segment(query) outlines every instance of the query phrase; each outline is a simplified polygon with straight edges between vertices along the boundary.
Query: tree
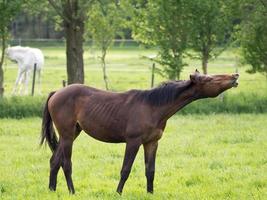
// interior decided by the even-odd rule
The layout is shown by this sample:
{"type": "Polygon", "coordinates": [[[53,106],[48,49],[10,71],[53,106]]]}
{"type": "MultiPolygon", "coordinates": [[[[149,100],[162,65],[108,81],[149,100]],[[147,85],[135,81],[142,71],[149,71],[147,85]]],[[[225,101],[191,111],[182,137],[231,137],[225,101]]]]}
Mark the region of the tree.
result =
{"type": "Polygon", "coordinates": [[[242,52],[243,57],[245,62],[251,65],[253,67],[247,72],[253,73],[258,72],[263,73],[267,78],[267,2],[263,0],[251,1],[253,0],[242,0],[242,12],[243,10],[242,21],[239,27],[238,25],[238,38],[241,44],[242,52]]]}
{"type": "Polygon", "coordinates": [[[225,1],[219,0],[195,0],[190,6],[192,15],[192,22],[191,31],[190,42],[192,49],[198,53],[197,57],[201,59],[203,72],[205,74],[207,74],[208,63],[209,59],[217,56],[221,53],[224,48],[219,49],[217,45],[224,45],[230,39],[231,27],[232,24],[229,17],[226,13],[226,8],[225,1]]]}
{"type": "Polygon", "coordinates": [[[159,48],[158,57],[159,58],[154,60],[165,67],[159,72],[170,79],[180,79],[180,74],[185,64],[183,60],[183,57],[188,44],[187,42],[188,38],[188,34],[191,25],[189,12],[188,8],[189,8],[190,1],[184,0],[171,0],[167,1],[163,0],[149,0],[145,1],[139,1],[135,2],[135,8],[133,23],[133,37],[138,40],[148,45],[152,45],[159,48]]]}
{"type": "Polygon", "coordinates": [[[88,11],[94,0],[63,0],[59,1],[53,0],[47,0],[50,4],[56,11],[62,21],[63,27],[65,34],[66,44],[67,66],[68,84],[77,83],[84,83],[84,73],[83,52],[84,35],[85,27],[85,23],[87,16],[88,11]]]}
{"type": "Polygon", "coordinates": [[[15,16],[19,10],[21,6],[22,2],[22,0],[11,0],[13,1],[5,0],[1,0],[0,3],[0,11],[1,15],[0,20],[0,34],[1,48],[0,67],[0,97],[2,97],[4,93],[4,72],[2,67],[3,65],[5,54],[6,42],[8,35],[8,27],[10,24],[10,23],[15,16]]]}
{"type": "Polygon", "coordinates": [[[126,14],[121,3],[124,3],[116,0],[98,0],[92,7],[89,12],[89,17],[90,21],[87,22],[88,27],[88,31],[97,47],[101,48],[101,56],[100,56],[103,73],[103,77],[107,91],[109,89],[108,78],[106,70],[106,57],[108,48],[111,46],[116,35],[124,36],[122,30],[126,25],[126,14]]]}

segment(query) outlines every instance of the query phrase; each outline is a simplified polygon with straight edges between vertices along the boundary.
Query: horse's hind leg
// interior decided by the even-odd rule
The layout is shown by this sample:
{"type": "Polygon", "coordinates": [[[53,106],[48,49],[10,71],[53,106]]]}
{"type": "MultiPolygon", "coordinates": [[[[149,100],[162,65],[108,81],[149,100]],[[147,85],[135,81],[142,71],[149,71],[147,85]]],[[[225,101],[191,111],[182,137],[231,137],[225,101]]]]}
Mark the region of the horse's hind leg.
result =
{"type": "Polygon", "coordinates": [[[50,160],[50,172],[49,189],[53,191],[57,190],[56,189],[57,181],[57,175],[60,167],[62,163],[62,152],[60,147],[59,146],[53,154],[50,160]]]}
{"type": "Polygon", "coordinates": [[[72,165],[71,160],[72,150],[73,140],[70,136],[70,138],[66,138],[62,140],[62,144],[63,160],[62,166],[65,176],[68,188],[70,193],[74,194],[75,192],[71,175],[72,173],[72,165]]]}
{"type": "Polygon", "coordinates": [[[74,194],[75,192],[71,175],[72,173],[72,166],[71,159],[73,140],[70,138],[60,138],[59,143],[59,145],[57,149],[53,154],[50,160],[50,170],[49,189],[53,191],[57,190],[56,189],[57,181],[57,175],[60,168],[60,166],[62,166],[66,180],[68,188],[70,193],[74,194]]]}
{"type": "Polygon", "coordinates": [[[27,96],[28,92],[29,79],[31,71],[29,70],[25,72],[24,88],[24,94],[26,94],[27,96]]]}
{"type": "Polygon", "coordinates": [[[158,144],[158,142],[156,141],[155,141],[145,144],[144,145],[145,164],[145,173],[147,180],[147,192],[152,193],[153,193],[153,185],[155,170],[155,161],[158,144]]]}

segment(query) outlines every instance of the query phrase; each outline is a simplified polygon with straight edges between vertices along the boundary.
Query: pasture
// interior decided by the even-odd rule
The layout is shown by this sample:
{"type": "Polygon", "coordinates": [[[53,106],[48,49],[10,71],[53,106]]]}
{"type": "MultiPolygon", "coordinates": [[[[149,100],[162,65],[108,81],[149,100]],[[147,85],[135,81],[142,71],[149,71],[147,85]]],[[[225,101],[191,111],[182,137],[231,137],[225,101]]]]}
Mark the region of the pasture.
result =
{"type": "MultiPolygon", "coordinates": [[[[260,74],[250,75],[246,73],[247,66],[238,67],[240,74],[239,87],[228,91],[225,96],[228,104],[233,106],[228,108],[228,114],[217,114],[216,109],[210,111],[209,115],[201,114],[176,115],[170,119],[162,139],[160,141],[156,164],[155,187],[155,195],[146,194],[146,183],[144,174],[143,151],[141,147],[121,197],[115,192],[119,179],[119,172],[121,167],[125,144],[107,144],[99,142],[82,133],[74,143],[73,158],[73,179],[76,190],[75,196],[69,196],[62,170],[59,174],[57,191],[53,193],[48,190],[49,162],[51,154],[49,148],[39,148],[39,136],[41,125],[41,118],[35,117],[18,119],[4,118],[0,119],[0,199],[164,199],[267,199],[267,193],[267,141],[267,115],[264,109],[267,103],[267,82],[265,77],[260,74]],[[242,102],[240,108],[249,107],[263,106],[262,114],[256,113],[238,114],[231,114],[231,110],[236,110],[235,101],[242,102]]],[[[134,88],[139,89],[146,89],[150,87],[150,69],[152,62],[141,57],[155,54],[155,50],[137,48],[115,48],[110,51],[107,57],[107,63],[110,86],[113,91],[123,91],[134,88]]],[[[41,47],[45,56],[45,62],[42,80],[42,94],[35,97],[23,97],[16,99],[14,105],[9,105],[13,108],[22,101],[27,101],[29,106],[33,103],[44,99],[50,91],[62,88],[62,80],[66,80],[65,65],[65,53],[63,47],[41,47]]],[[[99,60],[97,58],[98,52],[85,47],[85,84],[95,87],[104,88],[99,60]]],[[[236,49],[224,53],[217,59],[209,63],[209,73],[233,73],[237,64],[236,49]]],[[[12,99],[11,93],[17,72],[17,65],[7,60],[5,67],[5,78],[6,100],[12,99]]],[[[185,68],[182,74],[182,79],[187,79],[196,68],[201,69],[199,60],[188,60],[189,66],[185,68]]],[[[155,80],[157,84],[165,80],[157,74],[155,80]]],[[[225,102],[215,99],[222,110],[225,102]]],[[[205,105],[208,109],[210,104],[205,104],[206,100],[200,105],[205,105]]],[[[195,106],[193,111],[199,108],[195,106]]],[[[16,113],[16,108],[12,111],[16,113]]]]}
{"type": "Polygon", "coordinates": [[[19,120],[9,119],[1,119],[0,142],[0,169],[1,173],[0,180],[0,195],[2,200],[11,199],[186,199],[267,199],[267,160],[266,156],[267,150],[267,139],[266,130],[267,114],[257,115],[250,114],[248,115],[200,115],[174,116],[169,122],[164,135],[159,144],[158,154],[156,163],[155,194],[151,195],[146,194],[146,183],[144,174],[143,149],[141,148],[133,166],[132,172],[125,186],[124,191],[121,197],[115,192],[119,177],[119,173],[122,162],[125,144],[106,144],[95,140],[82,133],[74,143],[73,160],[73,180],[76,187],[76,192],[75,196],[69,196],[64,176],[61,169],[59,174],[57,192],[48,191],[49,159],[51,154],[48,147],[38,148],[39,132],[41,120],[37,118],[28,118],[19,120]]]}

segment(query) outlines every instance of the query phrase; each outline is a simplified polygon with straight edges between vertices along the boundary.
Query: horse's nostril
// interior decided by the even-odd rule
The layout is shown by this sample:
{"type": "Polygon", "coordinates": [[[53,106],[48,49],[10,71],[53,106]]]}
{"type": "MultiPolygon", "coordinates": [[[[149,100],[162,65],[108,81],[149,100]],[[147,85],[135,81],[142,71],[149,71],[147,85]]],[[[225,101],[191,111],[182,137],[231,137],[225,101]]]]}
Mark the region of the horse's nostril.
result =
{"type": "Polygon", "coordinates": [[[236,73],[232,75],[236,80],[239,76],[239,75],[240,74],[236,73]]]}

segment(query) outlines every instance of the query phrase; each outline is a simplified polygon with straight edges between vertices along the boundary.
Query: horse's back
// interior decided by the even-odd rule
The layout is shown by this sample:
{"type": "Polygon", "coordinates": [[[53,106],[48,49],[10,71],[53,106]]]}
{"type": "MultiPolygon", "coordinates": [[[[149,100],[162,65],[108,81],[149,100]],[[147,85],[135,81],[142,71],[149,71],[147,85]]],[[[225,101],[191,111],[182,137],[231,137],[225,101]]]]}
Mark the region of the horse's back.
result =
{"type": "Polygon", "coordinates": [[[44,64],[44,56],[41,50],[37,48],[30,48],[30,52],[34,55],[34,59],[36,62],[38,70],[39,69],[41,69],[44,64]]]}
{"type": "Polygon", "coordinates": [[[106,100],[120,99],[124,98],[125,95],[126,97],[126,93],[119,93],[106,91],[99,89],[98,89],[81,84],[72,84],[68,86],[59,90],[55,93],[51,99],[51,101],[53,101],[57,102],[61,104],[66,101],[71,99],[73,102],[77,104],[77,102],[84,101],[88,101],[92,102],[93,101],[97,101],[98,103],[108,101],[106,100]]]}

